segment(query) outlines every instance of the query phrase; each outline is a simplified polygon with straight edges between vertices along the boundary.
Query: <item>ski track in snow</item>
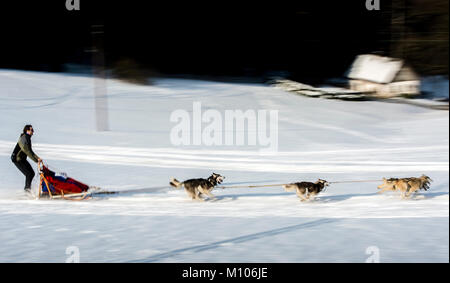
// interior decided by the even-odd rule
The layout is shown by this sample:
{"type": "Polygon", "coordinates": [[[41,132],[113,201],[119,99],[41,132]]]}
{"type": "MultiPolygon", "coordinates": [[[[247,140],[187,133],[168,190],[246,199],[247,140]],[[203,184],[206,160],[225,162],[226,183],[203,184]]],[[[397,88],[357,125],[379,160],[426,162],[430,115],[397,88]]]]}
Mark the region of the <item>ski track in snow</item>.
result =
{"type": "MultiPolygon", "coordinates": [[[[407,148],[345,150],[332,152],[328,151],[320,152],[285,152],[267,153],[244,151],[235,151],[183,150],[168,148],[140,148],[97,146],[85,146],[42,144],[35,144],[34,149],[47,159],[84,162],[100,164],[110,164],[134,166],[173,168],[201,168],[205,169],[216,168],[215,170],[239,170],[261,172],[293,172],[340,173],[362,172],[423,171],[448,171],[449,162],[441,161],[402,161],[410,156],[411,152],[415,152],[415,155],[439,152],[440,156],[443,152],[448,154],[448,147],[438,146],[407,148]],[[326,158],[333,153],[333,159],[326,158]],[[362,159],[360,154],[365,154],[362,159]]],[[[9,156],[14,143],[0,140],[0,155],[9,156]]]]}
{"type": "MultiPolygon", "coordinates": [[[[375,192],[366,194],[359,193],[349,194],[333,194],[331,188],[313,201],[301,202],[294,193],[284,192],[282,188],[266,189],[254,189],[250,192],[242,192],[242,189],[217,189],[213,192],[217,199],[203,202],[194,202],[189,199],[183,190],[177,190],[169,188],[158,193],[122,193],[115,196],[96,196],[91,200],[69,204],[65,201],[1,199],[0,214],[28,214],[30,204],[33,208],[33,212],[40,215],[107,215],[140,216],[152,215],[167,216],[225,217],[238,217],[257,218],[267,216],[276,216],[292,218],[318,217],[325,218],[354,218],[358,219],[371,218],[411,218],[448,217],[449,209],[449,195],[445,192],[431,192],[418,194],[409,199],[401,199],[398,194],[377,195],[375,186],[373,186],[375,192]]],[[[335,190],[339,190],[338,185],[335,190]]]]}

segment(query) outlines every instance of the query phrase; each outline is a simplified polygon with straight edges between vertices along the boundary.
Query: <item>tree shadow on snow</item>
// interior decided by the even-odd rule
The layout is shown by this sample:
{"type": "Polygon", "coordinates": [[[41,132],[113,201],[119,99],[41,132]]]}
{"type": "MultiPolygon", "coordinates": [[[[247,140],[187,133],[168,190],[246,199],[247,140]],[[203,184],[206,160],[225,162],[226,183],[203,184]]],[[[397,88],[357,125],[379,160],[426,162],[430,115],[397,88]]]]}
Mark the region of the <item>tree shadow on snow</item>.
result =
{"type": "Polygon", "coordinates": [[[219,248],[224,246],[238,244],[260,239],[298,230],[305,229],[326,224],[334,223],[340,221],[337,219],[328,219],[320,219],[304,223],[288,226],[264,231],[240,236],[220,241],[213,242],[189,247],[181,248],[166,252],[154,255],[147,258],[131,261],[131,263],[142,263],[157,262],[168,258],[172,258],[184,254],[197,254],[201,252],[219,248]]]}

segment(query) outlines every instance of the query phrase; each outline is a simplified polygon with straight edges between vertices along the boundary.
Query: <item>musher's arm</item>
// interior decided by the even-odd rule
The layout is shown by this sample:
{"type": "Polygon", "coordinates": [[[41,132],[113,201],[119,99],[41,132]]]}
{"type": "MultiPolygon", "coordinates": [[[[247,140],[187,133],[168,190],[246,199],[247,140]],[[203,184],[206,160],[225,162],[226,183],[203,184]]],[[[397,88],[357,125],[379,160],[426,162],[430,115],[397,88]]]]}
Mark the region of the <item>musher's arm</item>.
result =
{"type": "Polygon", "coordinates": [[[19,143],[19,145],[22,151],[31,159],[36,163],[41,159],[33,152],[31,144],[31,140],[24,135],[20,138],[19,143]]]}

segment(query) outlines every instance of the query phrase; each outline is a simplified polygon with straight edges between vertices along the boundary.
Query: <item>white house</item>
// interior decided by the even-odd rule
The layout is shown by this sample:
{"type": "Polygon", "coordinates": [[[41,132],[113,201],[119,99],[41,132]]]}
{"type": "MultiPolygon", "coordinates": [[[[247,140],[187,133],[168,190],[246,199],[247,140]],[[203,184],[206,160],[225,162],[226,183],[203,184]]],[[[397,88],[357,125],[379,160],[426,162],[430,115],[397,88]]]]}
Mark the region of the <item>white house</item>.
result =
{"type": "Polygon", "coordinates": [[[403,95],[407,95],[412,96],[420,94],[420,80],[418,75],[410,67],[406,66],[403,60],[375,55],[370,55],[359,55],[352,64],[347,76],[350,79],[349,86],[351,90],[370,93],[378,97],[393,97],[403,95]]]}

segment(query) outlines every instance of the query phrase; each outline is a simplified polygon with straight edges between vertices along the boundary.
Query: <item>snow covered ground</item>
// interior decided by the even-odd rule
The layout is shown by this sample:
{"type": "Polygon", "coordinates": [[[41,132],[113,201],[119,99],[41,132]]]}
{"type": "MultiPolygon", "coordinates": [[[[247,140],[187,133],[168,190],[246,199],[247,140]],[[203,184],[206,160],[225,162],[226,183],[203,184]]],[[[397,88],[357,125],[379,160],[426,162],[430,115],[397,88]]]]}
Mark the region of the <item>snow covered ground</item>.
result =
{"type": "Polygon", "coordinates": [[[0,262],[63,262],[70,258],[71,247],[78,249],[81,262],[366,262],[375,246],[381,262],[449,262],[449,112],[407,105],[378,102],[354,102],[306,98],[263,85],[172,79],[158,79],[153,86],[137,86],[114,80],[107,80],[110,132],[95,131],[95,120],[92,77],[79,75],[0,70],[0,240],[0,262]],[[169,136],[175,124],[169,120],[174,110],[193,112],[193,102],[201,102],[203,110],[278,110],[278,152],[262,152],[260,146],[173,146],[169,136]],[[332,185],[314,201],[301,203],[294,193],[286,192],[280,187],[213,190],[218,200],[200,203],[189,200],[184,191],[170,188],[167,181],[173,176],[180,180],[209,176],[213,171],[226,176],[224,185],[253,185],[324,179],[331,181],[361,180],[428,175],[434,180],[430,190],[403,201],[396,193],[377,195],[377,183],[340,183],[332,185]],[[100,196],[84,202],[29,200],[22,192],[24,178],[11,162],[9,156],[25,123],[32,123],[36,131],[33,140],[34,151],[55,170],[67,172],[71,176],[90,185],[124,192],[116,195],[100,196]]]}

